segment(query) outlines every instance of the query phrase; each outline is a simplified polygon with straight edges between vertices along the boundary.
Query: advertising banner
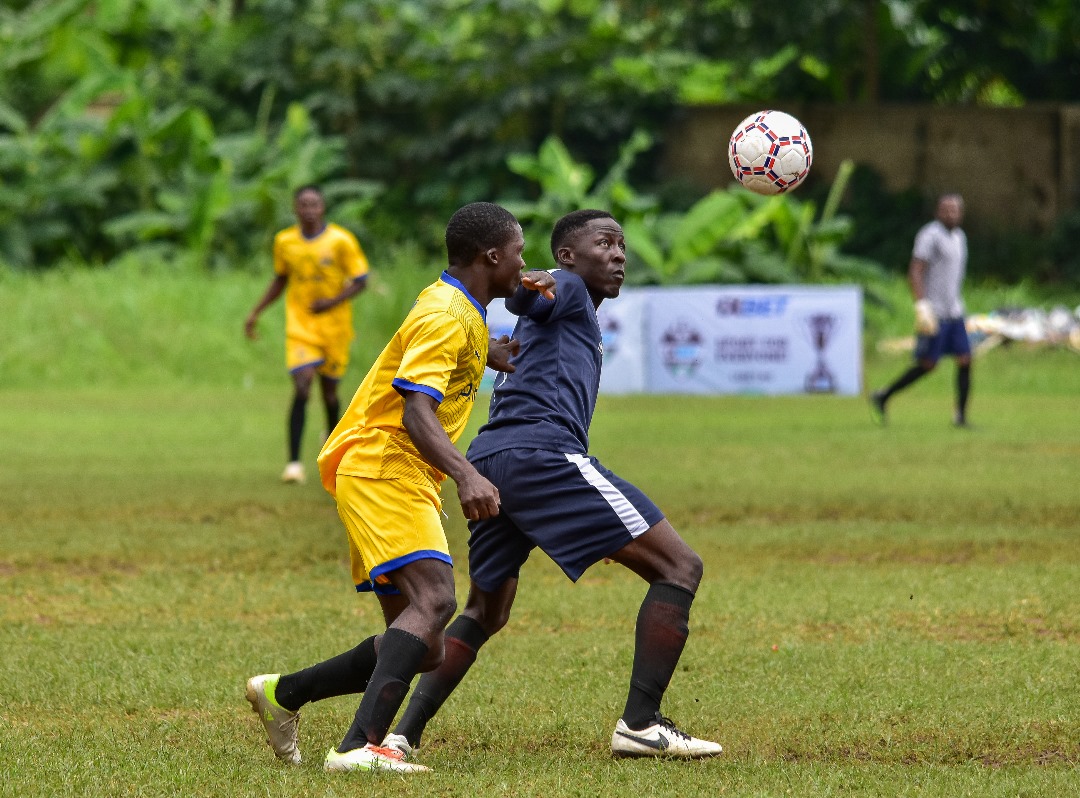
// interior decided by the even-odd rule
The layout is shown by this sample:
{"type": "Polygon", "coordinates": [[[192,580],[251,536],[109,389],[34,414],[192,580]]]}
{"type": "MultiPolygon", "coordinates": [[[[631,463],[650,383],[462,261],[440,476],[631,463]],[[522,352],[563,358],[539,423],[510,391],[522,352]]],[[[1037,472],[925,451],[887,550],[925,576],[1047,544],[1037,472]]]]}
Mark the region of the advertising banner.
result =
{"type": "MultiPolygon", "coordinates": [[[[705,286],[624,288],[618,298],[602,303],[597,313],[604,345],[604,362],[600,388],[602,393],[786,394],[821,393],[852,395],[860,393],[862,380],[862,292],[858,286],[705,286]]],[[[492,336],[511,335],[517,319],[497,300],[488,307],[488,321],[492,336]]],[[[495,373],[488,369],[482,388],[490,389],[495,373]]]]}
{"type": "Polygon", "coordinates": [[[854,286],[739,286],[690,288],[650,289],[647,316],[647,387],[651,393],[725,393],[796,394],[805,393],[859,394],[861,387],[861,338],[862,320],[861,289],[854,286]]]}

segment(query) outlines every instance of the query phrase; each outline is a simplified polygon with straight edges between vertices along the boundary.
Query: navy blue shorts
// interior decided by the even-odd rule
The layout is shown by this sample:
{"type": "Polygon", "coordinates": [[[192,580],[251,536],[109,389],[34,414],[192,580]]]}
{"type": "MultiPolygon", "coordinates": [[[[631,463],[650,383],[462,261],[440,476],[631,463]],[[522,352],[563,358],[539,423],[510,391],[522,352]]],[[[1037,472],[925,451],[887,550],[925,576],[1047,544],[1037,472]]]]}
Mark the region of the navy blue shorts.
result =
{"type": "Polygon", "coordinates": [[[935,363],[944,355],[960,356],[970,355],[971,351],[964,318],[940,320],[938,332],[931,336],[919,335],[917,341],[914,356],[916,360],[925,360],[935,363]]]}
{"type": "Polygon", "coordinates": [[[494,518],[470,522],[469,557],[470,577],[483,591],[494,591],[510,578],[516,578],[534,547],[540,547],[574,582],[592,565],[618,551],[664,518],[663,513],[637,488],[601,465],[595,456],[526,449],[510,449],[494,453],[473,463],[480,473],[490,480],[500,491],[501,512],[494,518]]]}

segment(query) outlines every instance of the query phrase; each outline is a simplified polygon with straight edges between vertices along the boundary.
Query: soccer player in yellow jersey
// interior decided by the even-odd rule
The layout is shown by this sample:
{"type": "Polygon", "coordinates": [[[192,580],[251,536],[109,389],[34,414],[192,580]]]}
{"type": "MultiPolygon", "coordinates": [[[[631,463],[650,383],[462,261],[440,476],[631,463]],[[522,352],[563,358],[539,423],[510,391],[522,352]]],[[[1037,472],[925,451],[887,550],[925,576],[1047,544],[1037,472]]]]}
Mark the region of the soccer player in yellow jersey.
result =
{"type": "Polygon", "coordinates": [[[377,595],[387,626],[385,633],[370,636],[351,650],[289,675],[265,674],[248,679],[246,697],[262,720],[275,754],[285,762],[298,763],[297,735],[298,711],[304,704],[333,696],[364,692],[353,722],[341,743],[327,753],[324,766],[329,771],[384,770],[406,773],[428,769],[381,745],[416,673],[433,669],[443,660],[443,631],[457,607],[452,564],[440,518],[440,486],[448,474],[454,481],[464,517],[475,521],[499,514],[499,492],[455,447],[472,409],[486,364],[511,370],[508,353],[515,341],[489,341],[485,308],[493,298],[511,296],[520,284],[553,298],[554,278],[545,271],[522,273],[524,241],[520,225],[510,211],[490,203],[472,203],[456,211],[445,228],[448,266],[438,281],[426,288],[366,376],[317,459],[323,484],[334,497],[348,536],[355,589],[377,595]]]}
{"type": "Polygon", "coordinates": [[[281,479],[286,482],[304,482],[305,476],[300,450],[307,406],[315,376],[319,376],[328,429],[332,429],[340,418],[340,403],[336,389],[348,365],[350,344],[354,334],[350,300],[364,289],[368,272],[366,256],[352,233],[337,225],[325,222],[325,202],[320,188],[308,185],[296,190],[293,209],[299,222],[275,235],[273,250],[274,277],[245,322],[245,332],[249,338],[255,339],[257,320],[262,311],[285,292],[286,338],[286,366],[293,379],[294,393],[288,421],[289,458],[281,479]]]}

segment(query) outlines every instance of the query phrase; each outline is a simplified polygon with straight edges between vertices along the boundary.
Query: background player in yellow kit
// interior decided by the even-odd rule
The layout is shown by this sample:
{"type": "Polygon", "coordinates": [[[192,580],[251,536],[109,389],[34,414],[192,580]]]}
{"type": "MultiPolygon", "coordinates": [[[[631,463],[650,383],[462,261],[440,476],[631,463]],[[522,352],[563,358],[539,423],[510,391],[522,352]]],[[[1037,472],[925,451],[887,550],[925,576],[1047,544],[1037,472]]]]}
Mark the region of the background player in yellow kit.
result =
{"type": "Polygon", "coordinates": [[[455,481],[463,515],[473,521],[499,514],[500,493],[454,446],[469,418],[490,353],[500,342],[490,342],[485,310],[492,298],[511,296],[520,284],[553,298],[554,277],[543,271],[522,273],[524,241],[520,225],[510,211],[490,203],[470,203],[455,213],[446,227],[447,270],[424,291],[368,373],[317,459],[323,485],[336,498],[339,514],[348,532],[353,580],[358,591],[376,593],[387,625],[385,633],[372,635],[349,651],[291,674],[262,674],[247,680],[247,698],[262,721],[276,756],[290,763],[300,762],[297,740],[298,711],[304,704],[334,696],[364,692],[353,722],[340,744],[327,753],[323,766],[329,771],[388,770],[404,773],[428,770],[423,765],[405,761],[400,752],[381,745],[416,673],[436,667],[443,660],[443,630],[457,608],[452,563],[440,516],[440,488],[447,475],[455,481]]]}
{"type": "Polygon", "coordinates": [[[298,189],[294,196],[294,211],[299,223],[279,232],[274,238],[273,255],[274,277],[245,322],[245,332],[249,338],[255,339],[257,320],[262,311],[285,292],[286,334],[286,365],[295,386],[288,424],[288,461],[281,478],[286,482],[304,482],[305,476],[300,451],[307,406],[315,376],[319,376],[328,429],[333,429],[340,417],[340,404],[336,389],[348,365],[350,344],[354,335],[350,300],[365,288],[369,262],[354,235],[340,226],[325,221],[325,202],[320,188],[309,185],[298,189]]]}

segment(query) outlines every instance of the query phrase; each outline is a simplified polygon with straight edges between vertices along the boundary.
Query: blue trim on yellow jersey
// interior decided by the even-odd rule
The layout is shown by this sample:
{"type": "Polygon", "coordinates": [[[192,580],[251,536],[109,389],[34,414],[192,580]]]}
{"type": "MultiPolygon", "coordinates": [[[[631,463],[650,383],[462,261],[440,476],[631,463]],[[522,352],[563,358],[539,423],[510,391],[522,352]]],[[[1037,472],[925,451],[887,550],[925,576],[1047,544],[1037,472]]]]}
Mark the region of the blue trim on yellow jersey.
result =
{"type": "Polygon", "coordinates": [[[299,231],[302,239],[308,242],[312,242],[316,240],[326,232],[329,227],[329,223],[324,223],[323,227],[315,234],[309,237],[303,231],[302,227],[298,226],[299,231]]]}
{"type": "Polygon", "coordinates": [[[447,271],[443,271],[439,278],[444,282],[460,290],[468,299],[481,315],[486,324],[486,308],[483,306],[472,296],[461,282],[451,276],[447,271]]]}
{"type": "Polygon", "coordinates": [[[453,565],[452,558],[446,553],[435,550],[419,550],[378,565],[369,572],[370,580],[374,583],[379,576],[389,573],[407,564],[423,559],[435,559],[453,565]]]}
{"type": "Polygon", "coordinates": [[[444,395],[440,392],[430,387],[410,382],[396,377],[392,382],[392,386],[400,392],[406,391],[423,393],[430,396],[440,403],[444,400],[444,395]]]}
{"type": "Polygon", "coordinates": [[[288,374],[293,374],[303,369],[311,367],[316,367],[325,364],[325,358],[320,358],[320,359],[298,365],[288,370],[288,374]]]}
{"type": "Polygon", "coordinates": [[[371,592],[378,596],[401,595],[401,591],[391,584],[376,584],[371,581],[355,585],[356,593],[362,593],[371,592]]]}

